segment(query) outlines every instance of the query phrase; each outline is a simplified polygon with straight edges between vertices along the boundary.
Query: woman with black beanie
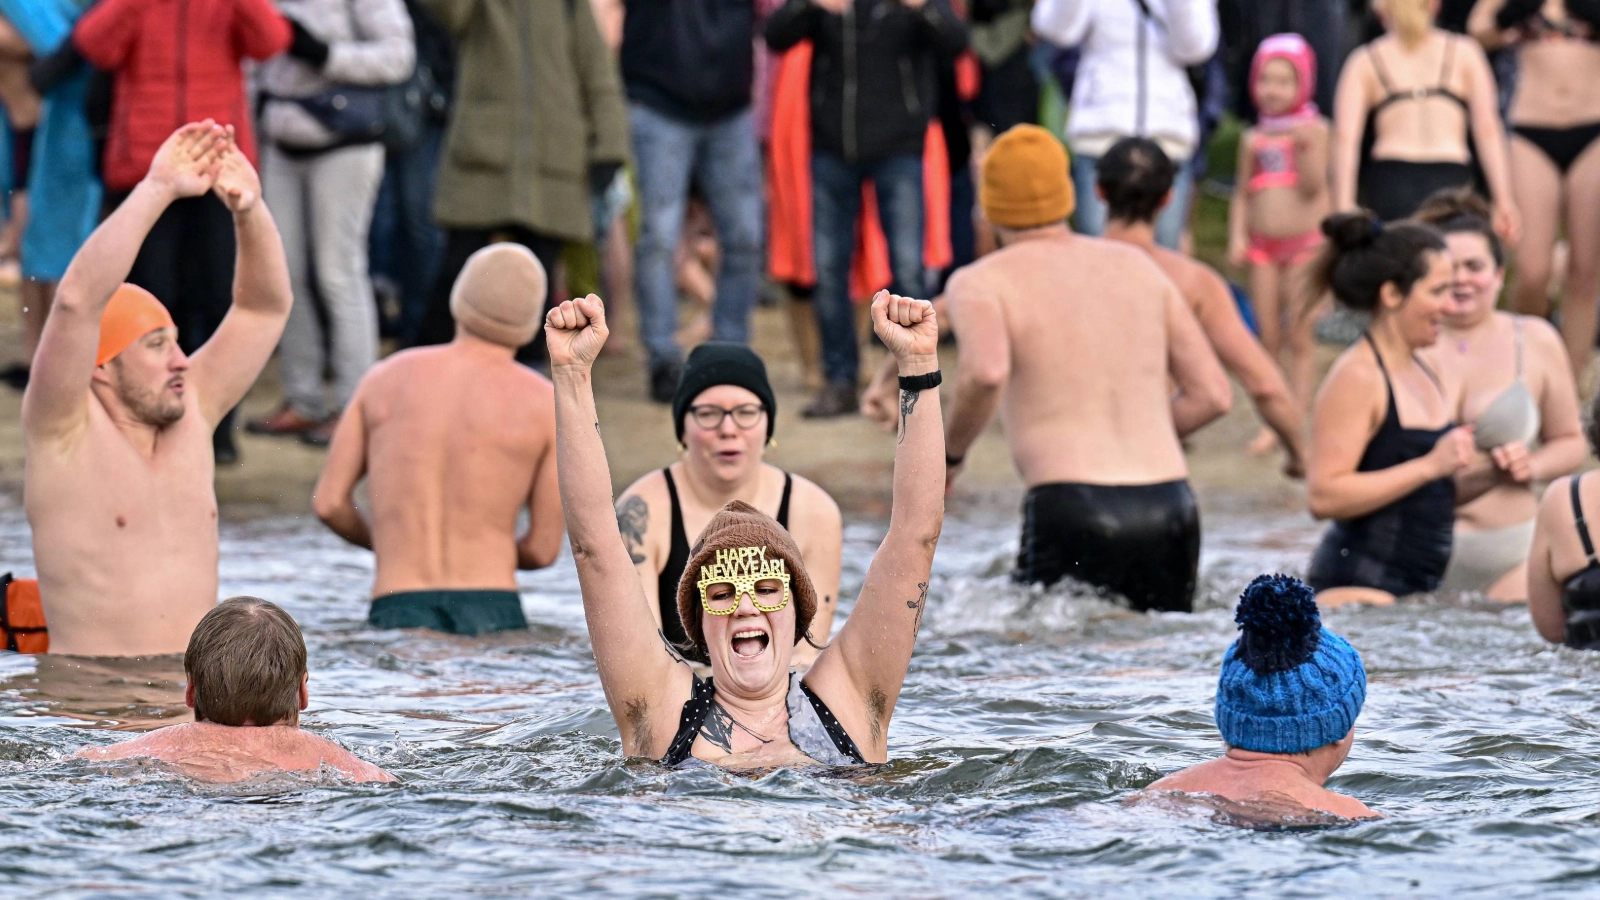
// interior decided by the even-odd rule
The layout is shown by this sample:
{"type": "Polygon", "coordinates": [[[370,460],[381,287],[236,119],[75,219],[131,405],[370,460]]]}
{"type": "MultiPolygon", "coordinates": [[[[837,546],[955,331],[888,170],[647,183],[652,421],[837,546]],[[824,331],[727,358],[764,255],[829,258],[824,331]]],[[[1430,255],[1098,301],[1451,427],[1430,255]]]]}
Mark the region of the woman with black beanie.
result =
{"type": "MultiPolygon", "coordinates": [[[[817,610],[810,631],[818,644],[826,644],[837,604],[842,536],[841,516],[836,502],[816,484],[764,462],[764,450],[774,446],[776,403],[762,359],[745,344],[713,340],[699,345],[689,354],[671,405],[681,454],[677,462],[642,477],[622,493],[616,504],[619,527],[665,638],[675,646],[689,647],[677,610],[678,585],[693,544],[712,517],[730,501],[741,500],[771,516],[793,535],[817,592],[817,610]]],[[[794,661],[803,669],[815,659],[817,647],[804,643],[795,650],[794,661]]]]}

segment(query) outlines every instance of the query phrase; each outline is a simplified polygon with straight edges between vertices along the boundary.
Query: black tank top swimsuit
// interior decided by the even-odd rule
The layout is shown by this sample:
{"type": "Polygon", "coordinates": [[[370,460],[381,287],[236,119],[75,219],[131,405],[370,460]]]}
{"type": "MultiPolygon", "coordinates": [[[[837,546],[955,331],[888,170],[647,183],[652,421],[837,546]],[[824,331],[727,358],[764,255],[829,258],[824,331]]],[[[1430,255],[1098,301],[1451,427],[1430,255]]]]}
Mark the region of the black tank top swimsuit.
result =
{"type": "MultiPolygon", "coordinates": [[[[1316,590],[1338,587],[1370,587],[1399,596],[1435,591],[1442,579],[1452,550],[1456,487],[1450,477],[1429,482],[1407,495],[1365,516],[1333,522],[1313,557],[1308,582],[1316,590]]],[[[1356,471],[1369,472],[1390,468],[1427,455],[1454,423],[1435,429],[1406,428],[1401,425],[1390,376],[1369,334],[1364,333],[1382,373],[1388,396],[1385,418],[1364,452],[1356,471]]],[[[1436,376],[1424,365],[1423,370],[1443,394],[1436,376]]]]}
{"type": "MultiPolygon", "coordinates": [[[[688,639],[679,619],[677,600],[679,584],[690,557],[691,546],[686,534],[678,492],[669,467],[662,471],[669,494],[671,511],[671,533],[669,554],[665,565],[658,577],[658,602],[664,634],[669,643],[679,647],[686,644],[688,639]]],[[[784,472],[785,479],[776,521],[787,531],[792,487],[792,474],[784,472]]]]}
{"type": "Polygon", "coordinates": [[[1576,649],[1600,649],[1600,565],[1582,508],[1579,489],[1581,476],[1571,478],[1570,495],[1576,530],[1587,558],[1587,566],[1566,578],[1563,584],[1562,603],[1566,615],[1565,644],[1576,649]]]}

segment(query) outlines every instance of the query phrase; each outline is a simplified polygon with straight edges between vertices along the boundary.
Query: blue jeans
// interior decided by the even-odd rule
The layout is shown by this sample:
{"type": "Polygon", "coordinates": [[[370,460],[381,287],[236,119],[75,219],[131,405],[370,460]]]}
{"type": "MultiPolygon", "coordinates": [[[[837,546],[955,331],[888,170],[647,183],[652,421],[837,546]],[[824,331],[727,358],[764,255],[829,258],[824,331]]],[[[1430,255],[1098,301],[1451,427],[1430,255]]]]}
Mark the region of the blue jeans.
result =
{"type": "Polygon", "coordinates": [[[681,233],[692,177],[706,201],[716,229],[721,256],[715,305],[712,314],[714,339],[748,341],[750,314],[758,293],[763,241],[762,173],[751,109],[710,124],[684,122],[637,103],[629,106],[630,129],[641,202],[641,228],[636,250],[636,284],[640,331],[652,368],[681,359],[675,335],[678,320],[674,260],[681,233]]]}
{"type": "Polygon", "coordinates": [[[442,124],[428,123],[414,146],[401,153],[389,155],[374,210],[369,239],[370,270],[388,277],[399,287],[401,312],[397,330],[402,346],[415,346],[444,250],[444,234],[432,223],[431,212],[436,170],[444,133],[442,124]]]}
{"type": "Polygon", "coordinates": [[[814,302],[821,340],[823,372],[829,384],[857,384],[859,360],[854,317],[849,292],[849,276],[856,239],[856,221],[860,211],[862,184],[870,179],[875,185],[881,226],[887,240],[893,277],[892,291],[903,296],[920,297],[924,294],[923,275],[924,204],[922,156],[910,154],[893,156],[877,161],[852,163],[826,152],[814,152],[812,159],[815,270],[817,281],[814,302]]]}
{"type": "MultiPolygon", "coordinates": [[[[1074,229],[1080,234],[1098,236],[1103,233],[1107,218],[1107,207],[1097,194],[1096,172],[1099,158],[1074,155],[1071,164],[1076,200],[1076,210],[1073,216],[1074,229]]],[[[1188,213],[1193,184],[1192,173],[1187,160],[1176,160],[1178,172],[1173,188],[1172,199],[1160,213],[1155,224],[1155,238],[1157,243],[1166,248],[1176,250],[1188,213]]]]}

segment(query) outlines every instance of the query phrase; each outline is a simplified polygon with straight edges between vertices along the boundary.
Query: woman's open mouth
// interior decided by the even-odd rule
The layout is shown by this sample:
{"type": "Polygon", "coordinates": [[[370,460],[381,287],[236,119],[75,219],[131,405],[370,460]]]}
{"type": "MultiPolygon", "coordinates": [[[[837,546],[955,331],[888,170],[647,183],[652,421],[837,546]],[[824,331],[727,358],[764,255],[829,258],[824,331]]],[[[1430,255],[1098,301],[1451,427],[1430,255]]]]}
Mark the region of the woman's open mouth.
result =
{"type": "Polygon", "coordinates": [[[742,629],[732,634],[731,645],[736,656],[741,659],[753,659],[765,652],[771,640],[765,631],[757,629],[742,629]]]}

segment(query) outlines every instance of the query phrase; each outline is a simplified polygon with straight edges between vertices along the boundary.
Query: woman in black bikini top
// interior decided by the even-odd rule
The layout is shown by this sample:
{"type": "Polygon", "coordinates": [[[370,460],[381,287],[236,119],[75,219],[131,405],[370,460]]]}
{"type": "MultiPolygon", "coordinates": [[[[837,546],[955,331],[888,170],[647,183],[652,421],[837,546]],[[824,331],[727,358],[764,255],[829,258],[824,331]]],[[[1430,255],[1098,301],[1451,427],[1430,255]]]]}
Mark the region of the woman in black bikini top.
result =
{"type": "Polygon", "coordinates": [[[1434,27],[1430,0],[1380,0],[1374,5],[1388,34],[1353,52],[1340,76],[1333,113],[1334,138],[1330,153],[1334,209],[1369,208],[1386,222],[1407,218],[1426,198],[1440,191],[1474,184],[1479,166],[1494,204],[1495,229],[1513,241],[1520,228],[1494,78],[1483,51],[1469,40],[1434,27]]]}
{"type": "Polygon", "coordinates": [[[704,681],[673,647],[664,643],[612,506],[610,478],[592,392],[591,367],[607,336],[603,303],[593,295],[561,304],[548,315],[546,329],[556,393],[557,447],[562,502],[601,684],[620,732],[623,753],[677,765],[693,760],[730,767],[876,763],[887,760],[889,724],[907,671],[928,592],[932,559],[943,518],[944,442],[938,394],[937,325],[931,303],[879,293],[872,306],[876,333],[896,358],[901,377],[901,439],[896,442],[893,502],[888,532],[875,556],[849,619],[803,676],[791,670],[795,646],[808,634],[818,609],[818,593],[796,542],[771,517],[737,499],[716,512],[696,541],[673,598],[688,645],[709,662],[712,677],[704,681]]]}
{"type": "Polygon", "coordinates": [[[1597,317],[1593,299],[1600,294],[1600,204],[1593,202],[1600,185],[1600,92],[1593,90],[1600,75],[1600,0],[1480,0],[1468,24],[1471,32],[1487,49],[1514,48],[1518,71],[1516,87],[1507,115],[1511,133],[1509,145],[1513,187],[1528,226],[1517,250],[1512,296],[1516,312],[1547,317],[1556,241],[1563,233],[1569,242],[1568,269],[1562,282],[1561,327],[1575,373],[1584,373],[1594,348],[1597,317]]]}
{"type": "MultiPolygon", "coordinates": [[[[1579,649],[1600,649],[1600,565],[1588,513],[1600,508],[1600,481],[1581,474],[1553,481],[1546,491],[1538,513],[1528,567],[1529,611],[1537,632],[1548,641],[1579,649]]],[[[1594,417],[1600,414],[1600,396],[1590,407],[1585,433],[1592,454],[1600,450],[1600,425],[1594,417]]]]}

